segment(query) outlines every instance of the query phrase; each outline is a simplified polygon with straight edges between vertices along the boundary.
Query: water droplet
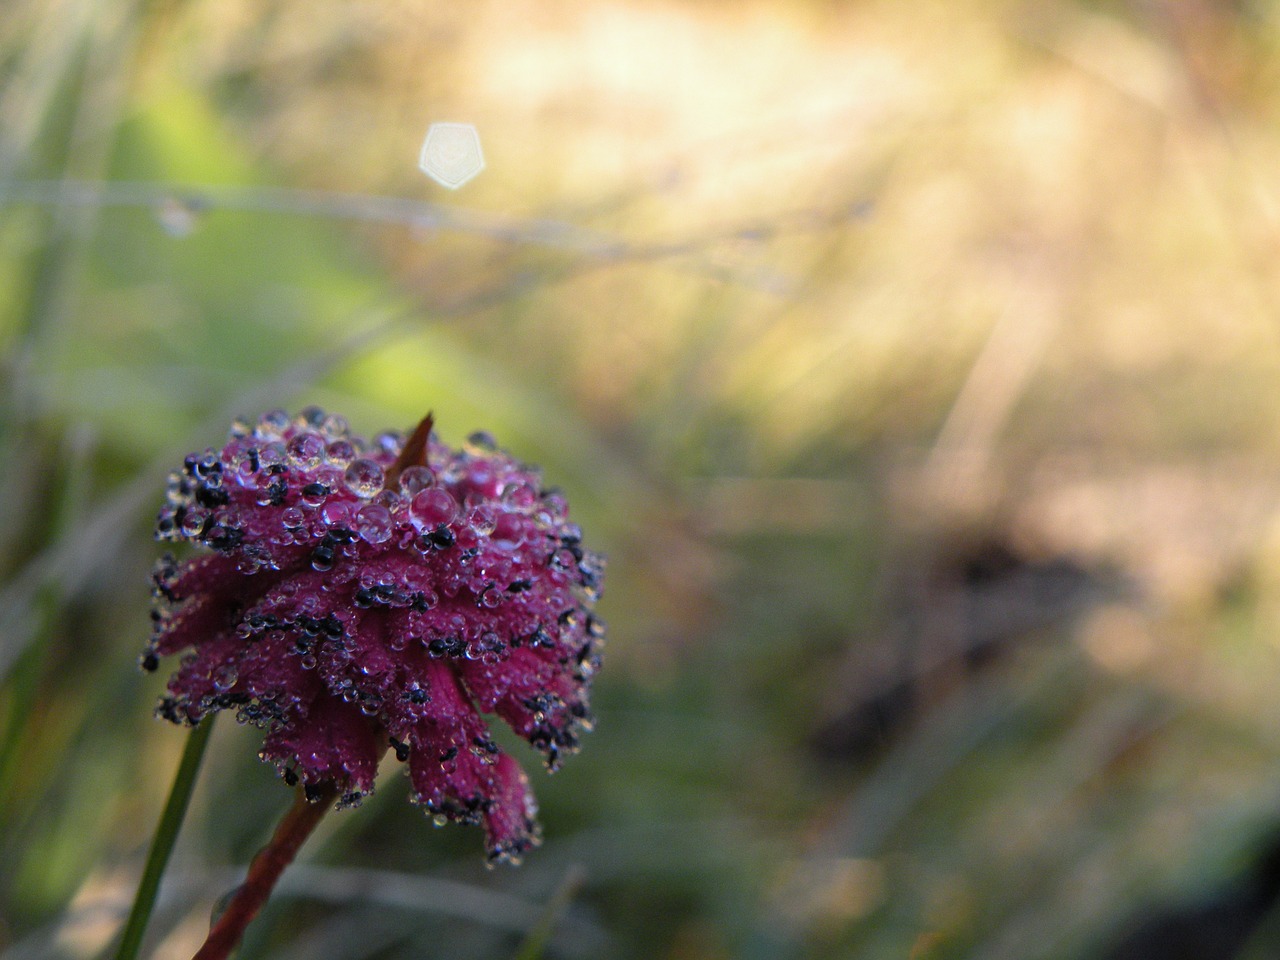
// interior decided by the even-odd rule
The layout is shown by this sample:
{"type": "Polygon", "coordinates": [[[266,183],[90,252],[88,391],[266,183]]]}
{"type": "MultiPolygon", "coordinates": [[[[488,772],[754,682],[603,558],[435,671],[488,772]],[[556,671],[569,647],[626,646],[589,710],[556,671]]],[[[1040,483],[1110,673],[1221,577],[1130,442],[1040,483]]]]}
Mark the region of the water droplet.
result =
{"type": "Polygon", "coordinates": [[[374,442],[375,447],[393,456],[398,455],[403,445],[403,435],[398,431],[384,431],[376,436],[374,442]]]}
{"type": "Polygon", "coordinates": [[[284,444],[278,440],[274,440],[262,446],[258,452],[260,467],[267,468],[285,463],[288,453],[284,444]]]}
{"type": "Polygon", "coordinates": [[[303,526],[305,522],[305,517],[302,511],[296,507],[289,507],[281,513],[281,521],[283,526],[287,529],[294,530],[303,526]]]}
{"type": "Polygon", "coordinates": [[[326,418],[326,412],[316,405],[310,405],[300,410],[293,422],[298,429],[306,429],[317,430],[321,428],[326,418]]]}
{"type": "Polygon", "coordinates": [[[403,508],[405,504],[405,499],[397,492],[385,489],[378,492],[374,497],[372,502],[387,509],[390,512],[394,514],[403,508]]]}
{"type": "Polygon", "coordinates": [[[467,482],[476,493],[487,499],[496,499],[500,491],[501,483],[491,463],[484,461],[477,461],[470,466],[467,473],[467,482]]]}
{"type": "Polygon", "coordinates": [[[336,439],[328,445],[326,453],[327,460],[334,466],[345,468],[356,458],[357,452],[352,443],[345,439],[336,439]]]}
{"type": "Polygon", "coordinates": [[[318,506],[324,502],[331,489],[326,484],[318,482],[313,482],[302,487],[300,494],[303,503],[313,507],[318,506]]]}
{"type": "Polygon", "coordinates": [[[468,523],[475,532],[482,536],[487,536],[493,533],[498,519],[498,513],[494,508],[486,504],[481,504],[470,511],[468,518],[468,523]]]}
{"type": "Polygon", "coordinates": [[[526,511],[537,503],[537,494],[529,485],[522,483],[508,483],[502,488],[501,499],[507,506],[526,511]]]}
{"type": "Polygon", "coordinates": [[[235,478],[243,487],[252,487],[256,485],[256,478],[259,467],[258,450],[250,449],[241,454],[236,464],[235,471],[235,478]]]}
{"type": "Polygon", "coordinates": [[[390,512],[383,506],[376,504],[367,504],[358,511],[354,528],[357,535],[370,544],[378,544],[386,542],[391,536],[393,529],[393,524],[390,512]]]}
{"type": "Polygon", "coordinates": [[[405,568],[401,576],[402,582],[411,593],[425,589],[431,583],[431,575],[425,567],[415,565],[405,568]]]}
{"type": "Polygon", "coordinates": [[[166,498],[169,504],[176,506],[188,503],[191,499],[190,493],[184,491],[184,487],[189,491],[190,487],[182,473],[175,471],[168,475],[166,487],[166,498]]]}
{"type": "Polygon", "coordinates": [[[432,816],[432,823],[437,827],[444,827],[448,822],[447,816],[443,814],[436,814],[432,816]]]}
{"type": "Polygon", "coordinates": [[[487,665],[493,665],[501,661],[506,646],[496,633],[489,632],[481,636],[480,640],[482,659],[487,665]]]}
{"type": "Polygon", "coordinates": [[[475,431],[466,438],[464,449],[467,453],[478,456],[488,455],[497,451],[498,446],[496,438],[487,431],[475,431]]]}
{"type": "Polygon", "coordinates": [[[435,477],[432,471],[427,467],[419,465],[413,465],[404,469],[399,476],[399,485],[405,496],[411,498],[423,490],[435,485],[435,477]]]}
{"type": "Polygon", "coordinates": [[[322,437],[314,433],[300,433],[292,438],[287,444],[287,452],[293,465],[304,470],[310,470],[319,465],[326,451],[326,445],[322,437]]]}
{"type": "Polygon", "coordinates": [[[241,439],[249,435],[253,429],[253,424],[249,419],[243,416],[236,416],[232,421],[229,430],[229,439],[241,439]]]}
{"type": "Polygon", "coordinates": [[[514,550],[526,541],[525,524],[517,514],[503,513],[497,519],[492,534],[492,544],[500,549],[509,551],[514,550]]]}
{"type": "Polygon", "coordinates": [[[322,432],[331,439],[339,439],[347,437],[350,431],[349,423],[342,415],[332,414],[325,418],[321,427],[322,432]]]}
{"type": "Polygon", "coordinates": [[[411,501],[409,509],[409,520],[420,533],[430,532],[443,524],[447,524],[456,517],[458,508],[455,500],[448,492],[440,488],[431,488],[420,491],[411,501]]]}
{"type": "Polygon", "coordinates": [[[568,504],[564,497],[556,492],[550,492],[543,495],[542,500],[543,509],[552,523],[563,523],[568,517],[568,504]]]}
{"type": "Polygon", "coordinates": [[[290,417],[286,412],[280,409],[274,409],[262,415],[258,422],[255,432],[260,439],[271,440],[277,440],[281,437],[290,424],[290,417]]]}
{"type": "Polygon", "coordinates": [[[193,508],[186,511],[183,517],[181,525],[183,534],[189,537],[194,537],[202,533],[206,524],[210,518],[210,514],[206,511],[197,508],[193,508]]]}
{"type": "Polygon", "coordinates": [[[321,509],[321,517],[326,524],[332,527],[345,528],[349,529],[354,523],[356,509],[355,505],[348,501],[336,500],[329,500],[321,509]]]}
{"type": "Polygon", "coordinates": [[[345,473],[344,480],[347,487],[351,492],[363,499],[368,499],[372,497],[382,488],[385,476],[383,468],[379,464],[372,460],[362,458],[354,461],[349,465],[345,473]]]}

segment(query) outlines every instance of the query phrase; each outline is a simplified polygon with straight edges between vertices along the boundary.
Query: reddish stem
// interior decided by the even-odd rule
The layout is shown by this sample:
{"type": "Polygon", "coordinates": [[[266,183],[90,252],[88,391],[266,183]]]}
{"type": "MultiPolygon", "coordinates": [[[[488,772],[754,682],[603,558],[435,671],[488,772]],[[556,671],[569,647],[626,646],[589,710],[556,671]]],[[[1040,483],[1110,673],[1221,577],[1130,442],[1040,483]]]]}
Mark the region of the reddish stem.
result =
{"type": "Polygon", "coordinates": [[[213,925],[204,944],[192,960],[226,960],[242,939],[245,929],[265,904],[280,876],[337,798],[338,792],[336,786],[313,792],[314,800],[308,800],[301,789],[293,805],[280,822],[271,840],[255,856],[249,866],[245,881],[235,892],[225,909],[213,925]]]}

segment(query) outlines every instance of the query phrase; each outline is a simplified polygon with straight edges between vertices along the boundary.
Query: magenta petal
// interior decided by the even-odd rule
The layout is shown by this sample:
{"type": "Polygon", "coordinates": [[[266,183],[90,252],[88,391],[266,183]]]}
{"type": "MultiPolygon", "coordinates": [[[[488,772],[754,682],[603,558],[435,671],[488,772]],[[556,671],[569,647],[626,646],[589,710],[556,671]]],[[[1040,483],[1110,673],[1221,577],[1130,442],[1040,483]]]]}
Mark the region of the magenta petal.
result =
{"type": "Polygon", "coordinates": [[[545,754],[549,767],[556,768],[564,756],[575,751],[578,743],[577,726],[588,717],[585,691],[573,679],[567,668],[539,657],[528,649],[514,650],[509,660],[495,666],[473,663],[466,664],[463,673],[467,687],[483,711],[497,713],[517,734],[530,742],[545,754]]]}
{"type": "Polygon", "coordinates": [[[477,823],[487,798],[485,788],[489,777],[484,768],[492,764],[498,754],[498,748],[489,735],[486,725],[460,686],[452,671],[441,663],[426,664],[424,673],[432,707],[430,714],[420,721],[410,736],[410,774],[417,801],[425,805],[430,812],[442,814],[454,820],[477,823]]]}
{"type": "Polygon", "coordinates": [[[168,570],[157,571],[157,585],[163,585],[172,599],[178,601],[191,597],[220,595],[233,597],[237,591],[227,589],[229,584],[238,586],[236,569],[238,561],[233,557],[217,554],[205,554],[191,559],[168,570]],[[163,577],[170,571],[172,576],[163,577]]]}
{"type": "Polygon", "coordinates": [[[187,601],[174,611],[163,614],[161,619],[156,621],[156,628],[151,645],[152,651],[161,656],[169,655],[187,647],[205,643],[210,638],[230,629],[233,625],[231,612],[225,600],[216,596],[200,596],[187,601]]]}
{"type": "Polygon", "coordinates": [[[488,795],[492,801],[483,815],[490,860],[517,862],[523,853],[540,842],[540,833],[536,819],[537,805],[529,786],[527,777],[517,762],[504,752],[489,769],[488,795]]]}
{"type": "Polygon", "coordinates": [[[325,695],[318,698],[311,704],[307,715],[286,723],[268,734],[264,743],[263,757],[283,765],[294,764],[294,771],[304,784],[317,785],[328,782],[336,783],[345,794],[369,793],[373,788],[382,747],[377,736],[375,725],[356,708],[339,698],[325,695]]]}

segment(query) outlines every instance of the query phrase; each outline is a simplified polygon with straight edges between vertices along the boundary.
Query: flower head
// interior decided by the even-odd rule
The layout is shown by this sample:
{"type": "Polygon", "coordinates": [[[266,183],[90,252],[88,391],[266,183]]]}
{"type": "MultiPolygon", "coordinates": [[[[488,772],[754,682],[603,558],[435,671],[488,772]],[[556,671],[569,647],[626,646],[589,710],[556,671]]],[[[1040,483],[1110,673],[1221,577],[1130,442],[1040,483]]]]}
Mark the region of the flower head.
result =
{"type": "Polygon", "coordinates": [[[537,841],[536,808],[521,766],[494,743],[482,714],[496,714],[543,753],[550,770],[577,748],[579,730],[589,727],[587,684],[598,666],[604,626],[591,612],[600,590],[603,560],[585,549],[561,494],[543,486],[538,472],[499,450],[489,434],[474,433],[460,451],[438,442],[429,416],[409,438],[386,432],[370,443],[351,435],[344,420],[310,407],[295,417],[273,410],[253,425],[236,423],[224,448],[190,455],[170,478],[167,503],[157,518],[158,539],[191,542],[209,549],[182,561],[164,557],[154,575],[154,635],[141,661],[144,669],[156,670],[158,658],[187,649],[157,712],[173,722],[194,723],[210,712],[235,706],[238,718],[266,731],[261,758],[275,763],[288,783],[336,787],[350,805],[372,790],[379,760],[390,745],[407,765],[415,799],[440,821],[484,823],[491,860],[513,860],[537,841]]]}

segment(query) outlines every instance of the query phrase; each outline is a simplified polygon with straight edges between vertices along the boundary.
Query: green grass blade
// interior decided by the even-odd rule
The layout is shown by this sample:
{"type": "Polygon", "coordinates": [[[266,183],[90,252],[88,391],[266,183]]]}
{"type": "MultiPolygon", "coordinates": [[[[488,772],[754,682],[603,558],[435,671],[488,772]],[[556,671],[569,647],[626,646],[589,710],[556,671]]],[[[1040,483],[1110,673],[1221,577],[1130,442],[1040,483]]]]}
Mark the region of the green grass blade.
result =
{"type": "Polygon", "coordinates": [[[213,725],[214,716],[209,716],[191,731],[171,790],[155,834],[138,889],[115,960],[135,960],[147,928],[162,878],[184,818],[213,725]]]}

